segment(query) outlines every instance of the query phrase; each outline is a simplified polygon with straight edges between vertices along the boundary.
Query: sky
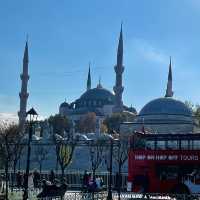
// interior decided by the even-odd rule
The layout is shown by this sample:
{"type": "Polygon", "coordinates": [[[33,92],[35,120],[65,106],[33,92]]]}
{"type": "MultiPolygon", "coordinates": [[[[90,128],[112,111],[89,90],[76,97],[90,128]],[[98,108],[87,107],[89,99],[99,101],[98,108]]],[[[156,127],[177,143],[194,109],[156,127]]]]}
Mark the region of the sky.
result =
{"type": "Polygon", "coordinates": [[[133,105],[138,111],[151,100],[165,95],[169,60],[172,56],[172,65],[174,98],[184,101],[188,100],[195,104],[200,104],[200,95],[199,91],[200,81],[200,4],[200,0],[108,0],[16,0],[0,0],[0,114],[7,116],[17,114],[19,107],[19,93],[21,85],[20,76],[22,69],[22,61],[25,43],[28,34],[29,52],[29,69],[30,79],[28,85],[29,96],[27,109],[33,106],[41,116],[47,117],[58,112],[59,106],[63,101],[71,102],[77,99],[86,89],[86,84],[89,61],[91,64],[92,87],[96,87],[99,77],[101,77],[102,86],[112,91],[115,80],[114,66],[116,62],[116,54],[121,22],[123,22],[124,52],[124,62],[125,70],[123,76],[124,91],[123,96],[124,104],[128,106],[133,105]]]}

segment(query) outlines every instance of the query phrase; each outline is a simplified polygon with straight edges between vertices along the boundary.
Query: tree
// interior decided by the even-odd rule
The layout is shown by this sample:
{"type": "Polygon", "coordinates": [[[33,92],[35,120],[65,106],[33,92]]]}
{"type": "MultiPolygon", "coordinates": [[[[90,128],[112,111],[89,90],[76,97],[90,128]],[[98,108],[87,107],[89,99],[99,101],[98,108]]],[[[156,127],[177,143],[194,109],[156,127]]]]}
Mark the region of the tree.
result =
{"type": "Polygon", "coordinates": [[[122,122],[129,121],[133,121],[135,116],[135,115],[132,114],[128,112],[124,112],[120,113],[114,113],[109,117],[106,118],[103,123],[107,126],[109,134],[112,130],[115,130],[116,132],[120,132],[120,125],[122,122]]]}
{"type": "Polygon", "coordinates": [[[185,101],[186,106],[189,107],[189,108],[192,112],[195,118],[198,122],[198,127],[200,127],[200,105],[198,104],[194,105],[191,101],[185,101]]]}
{"type": "Polygon", "coordinates": [[[62,175],[61,182],[64,182],[64,178],[65,172],[66,167],[69,165],[72,159],[73,155],[77,142],[78,141],[74,140],[71,138],[67,141],[61,140],[54,137],[54,141],[56,154],[57,160],[60,166],[62,175]]]}
{"type": "Polygon", "coordinates": [[[69,132],[71,127],[72,127],[72,123],[71,122],[67,117],[63,116],[59,115],[61,114],[57,114],[53,116],[50,116],[48,119],[49,124],[52,125],[53,129],[53,132],[58,134],[62,136],[64,135],[64,132],[69,132]]]}
{"type": "Polygon", "coordinates": [[[118,168],[118,178],[116,180],[117,182],[116,187],[117,185],[118,199],[120,200],[121,187],[122,183],[122,176],[121,171],[122,173],[122,168],[124,164],[128,158],[128,144],[129,146],[128,137],[126,136],[120,136],[118,141],[118,145],[115,145],[113,149],[113,155],[114,159],[117,164],[118,168]]]}
{"type": "Polygon", "coordinates": [[[196,111],[195,109],[194,115],[198,121],[198,126],[200,126],[200,105],[196,105],[196,111]]]}
{"type": "Polygon", "coordinates": [[[12,187],[13,185],[14,179],[16,172],[16,166],[19,159],[21,155],[23,148],[23,144],[22,146],[21,141],[23,136],[19,130],[19,126],[15,124],[2,124],[0,128],[0,138],[2,142],[1,143],[1,148],[0,146],[3,163],[5,169],[6,179],[6,194],[8,191],[7,192],[8,176],[8,171],[9,167],[13,169],[12,180],[12,187]]]}
{"type": "Polygon", "coordinates": [[[96,122],[96,114],[94,112],[90,112],[88,113],[82,117],[81,118],[77,124],[77,128],[80,133],[88,133],[95,132],[96,122]]]}
{"type": "Polygon", "coordinates": [[[101,133],[107,133],[108,131],[108,129],[106,125],[107,124],[101,123],[100,129],[101,133]]]}
{"type": "Polygon", "coordinates": [[[49,152],[47,148],[45,147],[47,146],[39,145],[35,150],[35,156],[34,161],[38,163],[39,167],[40,175],[42,171],[43,162],[46,160],[47,160],[48,156],[48,152],[49,152]]]}
{"type": "Polygon", "coordinates": [[[96,171],[99,167],[102,162],[103,158],[103,156],[105,140],[101,139],[99,139],[95,141],[92,141],[92,143],[90,143],[88,147],[89,147],[89,151],[91,166],[93,177],[94,179],[95,177],[96,171]]]}

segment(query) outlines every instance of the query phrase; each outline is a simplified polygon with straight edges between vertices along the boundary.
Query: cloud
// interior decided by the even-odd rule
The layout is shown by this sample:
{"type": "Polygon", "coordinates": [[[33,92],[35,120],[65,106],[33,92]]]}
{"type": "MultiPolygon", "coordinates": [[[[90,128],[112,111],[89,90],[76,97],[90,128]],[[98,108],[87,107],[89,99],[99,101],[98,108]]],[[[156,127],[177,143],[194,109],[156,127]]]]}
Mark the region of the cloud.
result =
{"type": "MultiPolygon", "coordinates": [[[[15,113],[0,113],[0,123],[18,123],[18,115],[15,113]]],[[[42,116],[38,116],[37,120],[40,120],[38,121],[43,120],[46,118],[42,116]]]]}
{"type": "Polygon", "coordinates": [[[144,40],[135,38],[128,44],[130,45],[129,48],[136,53],[137,56],[139,56],[144,59],[149,61],[156,62],[160,64],[167,64],[169,61],[169,56],[164,53],[163,50],[160,49],[152,45],[146,41],[144,40]]]}
{"type": "Polygon", "coordinates": [[[1,122],[5,123],[3,122],[8,123],[18,123],[18,118],[17,114],[13,113],[0,113],[0,122],[3,123],[1,122]]]}

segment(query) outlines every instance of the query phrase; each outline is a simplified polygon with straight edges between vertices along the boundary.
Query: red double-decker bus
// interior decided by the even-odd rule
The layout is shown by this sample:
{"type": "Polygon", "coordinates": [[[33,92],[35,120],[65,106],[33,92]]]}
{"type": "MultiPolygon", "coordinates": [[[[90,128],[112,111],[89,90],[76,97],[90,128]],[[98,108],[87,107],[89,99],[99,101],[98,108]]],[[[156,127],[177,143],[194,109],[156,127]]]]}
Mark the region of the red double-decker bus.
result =
{"type": "Polygon", "coordinates": [[[137,192],[162,193],[187,193],[185,194],[194,193],[200,193],[200,134],[144,134],[136,131],[130,139],[130,146],[128,160],[128,179],[127,190],[137,192]]]}

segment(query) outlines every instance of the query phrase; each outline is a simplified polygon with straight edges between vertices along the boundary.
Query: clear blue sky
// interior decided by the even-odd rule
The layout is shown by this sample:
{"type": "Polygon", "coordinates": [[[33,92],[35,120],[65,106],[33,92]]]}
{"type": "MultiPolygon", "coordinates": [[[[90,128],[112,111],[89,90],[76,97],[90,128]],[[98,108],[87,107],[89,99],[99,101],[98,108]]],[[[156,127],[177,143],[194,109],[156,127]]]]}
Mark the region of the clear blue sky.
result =
{"type": "Polygon", "coordinates": [[[104,87],[112,90],[115,79],[114,66],[116,62],[116,52],[121,21],[123,21],[124,45],[124,61],[125,69],[123,83],[124,87],[123,100],[126,105],[133,105],[139,111],[145,103],[155,98],[164,96],[166,87],[169,58],[172,55],[173,65],[173,88],[175,93],[174,97],[183,101],[190,100],[195,104],[200,102],[200,4],[199,0],[126,0],[122,1],[116,0],[38,0],[1,0],[0,9],[0,65],[1,69],[0,78],[0,112],[11,113],[16,113],[19,109],[20,74],[22,70],[22,59],[27,32],[29,36],[29,55],[30,59],[29,70],[30,75],[28,107],[34,106],[43,117],[58,112],[59,105],[66,98],[68,102],[75,100],[85,91],[88,66],[88,62],[91,61],[92,86],[95,88],[100,75],[104,87]]]}

